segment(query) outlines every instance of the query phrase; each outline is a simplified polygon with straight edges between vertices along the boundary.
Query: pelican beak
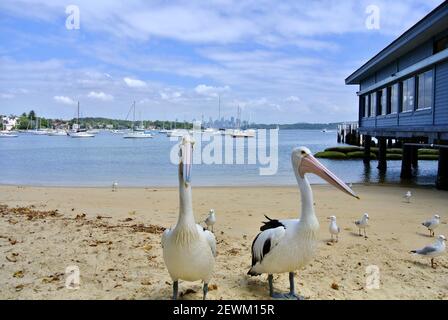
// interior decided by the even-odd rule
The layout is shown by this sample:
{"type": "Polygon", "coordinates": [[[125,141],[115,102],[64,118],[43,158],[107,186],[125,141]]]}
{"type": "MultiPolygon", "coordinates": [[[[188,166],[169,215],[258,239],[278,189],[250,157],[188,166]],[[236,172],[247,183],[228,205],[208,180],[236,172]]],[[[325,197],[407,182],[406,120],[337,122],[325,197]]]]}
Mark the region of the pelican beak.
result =
{"type": "Polygon", "coordinates": [[[183,167],[182,166],[183,179],[185,183],[190,183],[191,181],[191,174],[193,155],[193,147],[192,143],[188,142],[183,145],[182,150],[182,160],[181,160],[183,167]]]}
{"type": "Polygon", "coordinates": [[[359,198],[352,189],[348,186],[329,170],[323,165],[312,155],[308,154],[303,157],[300,164],[299,171],[300,176],[303,178],[306,173],[313,173],[320,177],[338,189],[347,194],[359,199],[359,198]]]}

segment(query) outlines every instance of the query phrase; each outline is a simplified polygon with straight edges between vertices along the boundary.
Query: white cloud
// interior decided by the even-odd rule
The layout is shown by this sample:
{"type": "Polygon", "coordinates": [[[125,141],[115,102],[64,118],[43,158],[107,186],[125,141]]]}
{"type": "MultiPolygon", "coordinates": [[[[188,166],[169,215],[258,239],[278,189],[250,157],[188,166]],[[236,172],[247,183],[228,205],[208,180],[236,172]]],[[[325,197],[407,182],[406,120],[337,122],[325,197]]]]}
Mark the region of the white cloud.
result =
{"type": "Polygon", "coordinates": [[[69,105],[73,105],[77,103],[72,99],[70,97],[62,96],[54,96],[53,98],[56,102],[69,105]]]}
{"type": "Polygon", "coordinates": [[[213,97],[217,97],[218,95],[219,94],[230,90],[230,88],[229,86],[219,87],[210,86],[203,84],[201,84],[197,86],[194,89],[197,94],[205,96],[213,97]]]}
{"type": "Polygon", "coordinates": [[[137,79],[130,78],[128,77],[123,78],[123,79],[127,86],[131,87],[132,88],[142,88],[147,86],[147,83],[141,80],[137,79]]]}
{"type": "Polygon", "coordinates": [[[100,91],[101,92],[91,91],[88,95],[89,98],[97,99],[99,100],[106,101],[110,101],[114,100],[114,98],[113,96],[100,91]]]}
{"type": "Polygon", "coordinates": [[[13,94],[7,93],[1,93],[0,96],[2,99],[11,99],[15,97],[13,94]]]}
{"type": "Polygon", "coordinates": [[[290,102],[299,102],[300,100],[300,98],[296,96],[293,95],[288,97],[285,100],[285,101],[290,102]]]}
{"type": "Polygon", "coordinates": [[[175,101],[182,97],[182,92],[178,91],[173,91],[173,92],[165,90],[166,91],[163,91],[159,92],[160,98],[163,100],[168,100],[175,101]]]}

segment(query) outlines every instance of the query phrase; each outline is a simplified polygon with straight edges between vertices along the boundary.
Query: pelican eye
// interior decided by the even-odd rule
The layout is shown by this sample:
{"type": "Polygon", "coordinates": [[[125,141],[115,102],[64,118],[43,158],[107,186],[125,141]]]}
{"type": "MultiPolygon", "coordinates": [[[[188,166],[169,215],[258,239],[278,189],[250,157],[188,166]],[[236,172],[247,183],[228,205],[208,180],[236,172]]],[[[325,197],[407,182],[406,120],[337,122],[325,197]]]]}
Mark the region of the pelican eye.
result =
{"type": "Polygon", "coordinates": [[[302,155],[305,155],[306,153],[303,149],[301,152],[302,155]]]}

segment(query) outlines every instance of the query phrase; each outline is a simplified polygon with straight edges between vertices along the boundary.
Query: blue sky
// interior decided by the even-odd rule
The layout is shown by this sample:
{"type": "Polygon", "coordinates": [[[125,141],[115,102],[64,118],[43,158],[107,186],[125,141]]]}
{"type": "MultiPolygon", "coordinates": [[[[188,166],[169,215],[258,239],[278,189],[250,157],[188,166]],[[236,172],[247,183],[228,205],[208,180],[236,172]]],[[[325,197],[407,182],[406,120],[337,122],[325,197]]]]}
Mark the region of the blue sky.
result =
{"type": "Polygon", "coordinates": [[[357,119],[355,86],[346,86],[343,79],[439,4],[440,0],[376,1],[353,0],[287,1],[264,0],[160,1],[129,0],[125,1],[85,0],[71,2],[55,0],[1,0],[0,6],[0,114],[18,114],[31,109],[46,117],[72,118],[75,113],[76,101],[80,101],[83,116],[101,116],[113,118],[125,118],[134,99],[144,119],[190,120],[218,116],[218,94],[222,103],[221,114],[226,117],[235,116],[238,104],[242,109],[242,118],[260,123],[329,122],[357,119]],[[80,30],[66,29],[66,6],[76,4],[80,13],[80,30]],[[379,29],[367,29],[365,22],[369,15],[365,10],[370,4],[379,7],[379,29]]]}

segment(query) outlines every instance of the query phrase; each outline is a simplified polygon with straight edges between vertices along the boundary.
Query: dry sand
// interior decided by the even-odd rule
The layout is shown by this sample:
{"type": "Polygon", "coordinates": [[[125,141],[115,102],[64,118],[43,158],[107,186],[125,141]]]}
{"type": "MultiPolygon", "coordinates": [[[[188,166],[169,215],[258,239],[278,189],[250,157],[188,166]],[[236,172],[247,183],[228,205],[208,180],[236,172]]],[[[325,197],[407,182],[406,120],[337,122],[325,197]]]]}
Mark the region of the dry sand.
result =
{"type": "MultiPolygon", "coordinates": [[[[138,188],[120,189],[116,192],[99,188],[53,188],[0,186],[0,249],[0,299],[168,299],[171,294],[171,281],[163,263],[160,241],[162,227],[170,227],[177,221],[178,193],[176,188],[138,188]],[[65,268],[74,265],[78,266],[81,274],[80,288],[76,290],[65,288],[65,268]]],[[[430,267],[429,260],[411,255],[409,250],[421,247],[433,241],[420,222],[438,212],[443,222],[435,233],[448,236],[448,193],[427,188],[411,188],[414,195],[411,203],[405,203],[403,196],[407,188],[395,186],[353,186],[362,200],[351,198],[327,185],[313,187],[317,214],[321,224],[319,253],[312,263],[297,273],[298,291],[308,299],[448,299],[448,259],[446,255],[437,259],[438,266],[435,270],[430,267]],[[325,218],[330,215],[336,215],[342,231],[339,243],[329,246],[328,222],[325,218]],[[370,214],[369,239],[359,237],[353,223],[364,211],[370,214]],[[366,268],[371,264],[380,268],[380,288],[366,290],[366,268]]],[[[196,221],[203,221],[209,209],[214,208],[217,215],[216,231],[218,254],[209,299],[267,299],[266,276],[250,277],[246,275],[250,262],[250,248],[252,240],[256,235],[264,214],[276,218],[297,217],[300,206],[299,193],[296,187],[222,187],[216,188],[194,188],[193,192],[196,221]]],[[[180,282],[180,291],[183,299],[201,299],[201,283],[180,282]]],[[[287,274],[274,277],[277,290],[288,291],[287,274]]]]}

